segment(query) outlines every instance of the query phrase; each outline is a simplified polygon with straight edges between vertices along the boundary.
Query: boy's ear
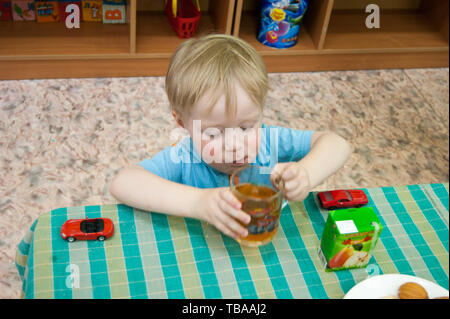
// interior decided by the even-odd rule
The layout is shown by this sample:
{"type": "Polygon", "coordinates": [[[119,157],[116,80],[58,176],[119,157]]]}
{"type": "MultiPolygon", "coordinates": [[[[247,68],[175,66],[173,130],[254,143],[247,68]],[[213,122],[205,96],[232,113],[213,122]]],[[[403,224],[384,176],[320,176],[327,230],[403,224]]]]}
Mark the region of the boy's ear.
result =
{"type": "Polygon", "coordinates": [[[172,111],[172,115],[175,120],[179,126],[182,126],[180,127],[184,128],[184,125],[182,120],[180,116],[173,110],[172,111]]]}

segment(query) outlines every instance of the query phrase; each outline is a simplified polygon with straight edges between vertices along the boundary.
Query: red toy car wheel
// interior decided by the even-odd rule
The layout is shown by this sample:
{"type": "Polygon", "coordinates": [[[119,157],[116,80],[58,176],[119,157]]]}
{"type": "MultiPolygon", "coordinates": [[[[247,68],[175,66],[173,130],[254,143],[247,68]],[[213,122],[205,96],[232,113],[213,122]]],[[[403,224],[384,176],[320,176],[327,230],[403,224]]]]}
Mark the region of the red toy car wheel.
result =
{"type": "Polygon", "coordinates": [[[76,240],[76,238],[72,236],[71,236],[67,238],[67,241],[70,242],[75,242],[76,240]]]}
{"type": "Polygon", "coordinates": [[[104,241],[105,240],[105,236],[100,236],[96,239],[99,241],[104,241]]]}

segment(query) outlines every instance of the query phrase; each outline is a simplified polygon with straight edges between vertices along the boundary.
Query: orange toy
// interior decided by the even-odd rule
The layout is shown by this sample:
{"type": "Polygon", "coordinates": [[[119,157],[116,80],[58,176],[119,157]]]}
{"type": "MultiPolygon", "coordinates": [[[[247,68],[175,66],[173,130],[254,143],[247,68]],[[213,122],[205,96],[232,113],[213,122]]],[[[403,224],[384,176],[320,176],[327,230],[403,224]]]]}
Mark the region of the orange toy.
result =
{"type": "Polygon", "coordinates": [[[37,1],[35,2],[36,14],[36,20],[39,22],[55,22],[59,21],[59,8],[58,1],[37,1]]]}

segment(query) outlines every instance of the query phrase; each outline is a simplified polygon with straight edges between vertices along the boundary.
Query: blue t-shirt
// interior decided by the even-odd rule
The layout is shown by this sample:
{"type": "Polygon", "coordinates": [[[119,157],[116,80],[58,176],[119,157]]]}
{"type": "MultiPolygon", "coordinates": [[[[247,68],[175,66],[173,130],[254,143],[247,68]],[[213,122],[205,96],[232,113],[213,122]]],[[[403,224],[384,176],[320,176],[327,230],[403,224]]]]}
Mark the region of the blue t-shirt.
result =
{"type": "MultiPolygon", "coordinates": [[[[206,163],[201,158],[194,148],[192,138],[186,137],[176,145],[168,147],[151,158],[143,160],[139,165],[156,175],[171,181],[199,188],[206,188],[225,187],[229,186],[229,175],[218,171],[212,168],[206,163]]],[[[310,150],[313,131],[298,130],[275,126],[267,126],[262,123],[261,130],[261,139],[257,157],[253,164],[273,168],[278,162],[287,162],[298,161],[304,157],[310,150]]]]}

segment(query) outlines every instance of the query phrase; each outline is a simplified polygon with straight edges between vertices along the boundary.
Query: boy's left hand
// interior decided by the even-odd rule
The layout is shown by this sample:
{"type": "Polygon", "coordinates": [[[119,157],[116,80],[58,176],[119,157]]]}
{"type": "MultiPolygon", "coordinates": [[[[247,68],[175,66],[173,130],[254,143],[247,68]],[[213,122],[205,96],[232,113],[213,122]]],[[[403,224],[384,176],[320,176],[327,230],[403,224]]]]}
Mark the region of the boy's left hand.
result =
{"type": "Polygon", "coordinates": [[[283,197],[290,201],[301,201],[305,199],[308,195],[311,189],[310,181],[309,176],[307,171],[300,163],[294,162],[290,162],[286,163],[278,163],[272,170],[270,178],[275,187],[277,186],[276,179],[281,177],[284,183],[283,197]]]}

